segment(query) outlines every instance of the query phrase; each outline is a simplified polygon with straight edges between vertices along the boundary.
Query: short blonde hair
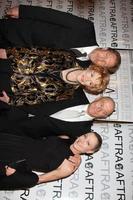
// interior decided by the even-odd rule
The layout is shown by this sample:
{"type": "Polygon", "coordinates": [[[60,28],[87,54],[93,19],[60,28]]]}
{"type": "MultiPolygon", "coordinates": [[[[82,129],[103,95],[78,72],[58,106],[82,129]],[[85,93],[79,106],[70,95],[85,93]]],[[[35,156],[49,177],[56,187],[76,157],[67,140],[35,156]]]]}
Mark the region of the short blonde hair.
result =
{"type": "Polygon", "coordinates": [[[89,70],[91,70],[99,74],[99,79],[98,77],[99,83],[100,84],[96,84],[94,87],[90,88],[86,88],[88,87],[86,85],[84,88],[86,91],[87,92],[94,94],[98,94],[103,92],[107,87],[107,86],[109,83],[110,79],[110,75],[107,70],[106,68],[100,66],[94,65],[96,64],[92,64],[89,66],[89,70]]]}

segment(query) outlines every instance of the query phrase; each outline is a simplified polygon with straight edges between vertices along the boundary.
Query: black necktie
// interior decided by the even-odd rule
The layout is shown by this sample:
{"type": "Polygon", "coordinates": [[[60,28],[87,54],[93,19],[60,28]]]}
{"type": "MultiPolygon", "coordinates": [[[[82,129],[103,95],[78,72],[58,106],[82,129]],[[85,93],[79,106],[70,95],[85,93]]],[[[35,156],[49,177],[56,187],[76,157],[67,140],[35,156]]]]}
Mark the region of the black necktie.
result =
{"type": "Polygon", "coordinates": [[[78,50],[76,49],[72,49],[70,50],[76,54],[76,57],[86,57],[87,55],[87,53],[82,53],[78,50]]]}
{"type": "Polygon", "coordinates": [[[76,61],[79,65],[80,66],[83,68],[88,68],[90,64],[91,66],[92,62],[89,60],[83,61],[76,59],[76,61]]]}

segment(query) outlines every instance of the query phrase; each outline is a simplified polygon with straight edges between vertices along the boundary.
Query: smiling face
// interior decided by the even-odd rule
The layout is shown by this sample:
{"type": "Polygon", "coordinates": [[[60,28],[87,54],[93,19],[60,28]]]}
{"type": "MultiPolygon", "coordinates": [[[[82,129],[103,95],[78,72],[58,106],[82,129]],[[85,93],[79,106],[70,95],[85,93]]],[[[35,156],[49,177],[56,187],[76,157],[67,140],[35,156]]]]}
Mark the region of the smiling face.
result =
{"type": "Polygon", "coordinates": [[[88,68],[87,70],[83,70],[82,73],[77,76],[77,81],[82,85],[86,87],[90,90],[95,87],[98,87],[99,83],[100,85],[101,79],[100,79],[101,77],[99,73],[94,71],[95,70],[91,70],[88,68]]]}
{"type": "Polygon", "coordinates": [[[96,48],[98,49],[94,49],[89,55],[90,60],[95,64],[103,67],[110,68],[115,66],[116,64],[117,58],[115,54],[107,49],[108,48],[96,48]]]}
{"type": "Polygon", "coordinates": [[[115,103],[114,103],[113,99],[112,99],[108,97],[101,97],[97,99],[90,104],[89,105],[87,111],[88,114],[95,118],[105,118],[109,116],[114,111],[115,107],[115,103]]]}
{"type": "Polygon", "coordinates": [[[89,68],[82,70],[77,76],[77,82],[81,84],[86,91],[87,92],[91,93],[96,94],[100,93],[105,90],[109,82],[110,78],[110,76],[107,70],[104,68],[103,67],[92,64],[89,67],[89,68]]]}
{"type": "MultiPolygon", "coordinates": [[[[91,133],[89,133],[82,135],[76,139],[74,143],[72,144],[72,148],[76,151],[81,154],[86,153],[90,154],[95,152],[99,144],[99,141],[96,135],[96,134],[100,137],[97,133],[89,132],[91,133]]],[[[100,139],[100,145],[101,147],[101,143],[102,139],[100,139]]]]}

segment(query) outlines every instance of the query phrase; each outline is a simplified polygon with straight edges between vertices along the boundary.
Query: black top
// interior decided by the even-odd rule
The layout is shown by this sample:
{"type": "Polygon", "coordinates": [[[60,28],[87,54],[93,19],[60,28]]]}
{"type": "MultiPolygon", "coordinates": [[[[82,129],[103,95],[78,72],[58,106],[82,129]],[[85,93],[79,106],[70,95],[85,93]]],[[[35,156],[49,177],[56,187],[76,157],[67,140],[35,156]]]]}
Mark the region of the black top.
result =
{"type": "Polygon", "coordinates": [[[58,138],[59,137],[53,136],[46,139],[40,140],[35,140],[31,138],[21,136],[11,135],[3,133],[1,133],[0,136],[0,161],[5,164],[6,164],[20,160],[26,159],[29,166],[32,170],[43,172],[48,172],[55,169],[63,162],[65,158],[67,158],[71,155],[73,155],[69,147],[71,143],[70,140],[58,138]]]}

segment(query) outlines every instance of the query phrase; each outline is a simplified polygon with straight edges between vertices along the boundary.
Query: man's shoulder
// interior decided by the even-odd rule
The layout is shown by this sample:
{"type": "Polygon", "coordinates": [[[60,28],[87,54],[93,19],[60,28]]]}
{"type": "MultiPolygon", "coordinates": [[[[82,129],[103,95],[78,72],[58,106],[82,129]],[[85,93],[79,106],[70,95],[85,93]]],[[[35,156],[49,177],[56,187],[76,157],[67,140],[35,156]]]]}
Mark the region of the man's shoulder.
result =
{"type": "Polygon", "coordinates": [[[76,99],[78,103],[79,101],[79,105],[84,104],[88,104],[89,102],[89,101],[86,96],[82,88],[81,87],[79,88],[75,91],[73,99],[74,97],[75,101],[76,99]]]}

